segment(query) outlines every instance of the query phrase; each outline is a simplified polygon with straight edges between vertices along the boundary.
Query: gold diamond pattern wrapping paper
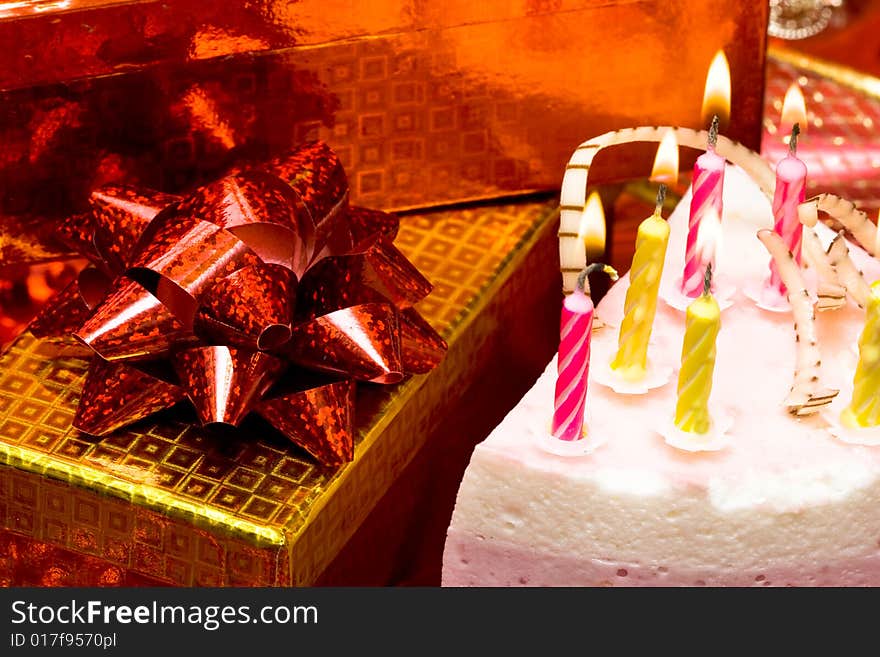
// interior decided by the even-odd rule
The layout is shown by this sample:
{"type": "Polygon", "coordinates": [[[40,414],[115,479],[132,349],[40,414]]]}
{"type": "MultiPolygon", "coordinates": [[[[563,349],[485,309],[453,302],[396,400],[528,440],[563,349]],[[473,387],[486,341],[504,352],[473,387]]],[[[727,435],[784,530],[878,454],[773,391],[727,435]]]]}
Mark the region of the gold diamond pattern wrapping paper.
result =
{"type": "Polygon", "coordinates": [[[417,308],[450,342],[450,351],[439,369],[386,390],[365,384],[358,389],[355,461],[341,468],[323,468],[288,443],[260,437],[272,433],[260,421],[246,422],[239,438],[215,441],[171,413],[159,414],[99,439],[70,428],[87,364],[74,343],[49,343],[23,334],[0,359],[0,460],[8,466],[0,470],[0,541],[18,557],[0,561],[0,581],[13,584],[169,583],[179,585],[309,585],[317,579],[425,441],[455,439],[431,434],[439,419],[454,410],[461,392],[476,381],[484,381],[480,394],[492,396],[492,378],[505,376],[504,361],[524,352],[536,371],[553,354],[555,327],[533,310],[558,306],[558,282],[554,271],[556,214],[551,203],[531,203],[404,216],[396,244],[436,287],[417,308]],[[504,358],[480,357],[501,323],[518,320],[529,326],[504,358]],[[44,565],[49,551],[64,562],[53,570],[44,565]]]}

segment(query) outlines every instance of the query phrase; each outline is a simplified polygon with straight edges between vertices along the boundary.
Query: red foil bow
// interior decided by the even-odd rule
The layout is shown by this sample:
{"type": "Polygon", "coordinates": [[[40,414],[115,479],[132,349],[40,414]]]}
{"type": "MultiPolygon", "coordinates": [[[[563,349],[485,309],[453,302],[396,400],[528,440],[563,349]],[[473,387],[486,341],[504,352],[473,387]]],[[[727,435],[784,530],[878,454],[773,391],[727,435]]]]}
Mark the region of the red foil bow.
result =
{"type": "Polygon", "coordinates": [[[241,168],[183,198],[146,190],[114,186],[92,192],[90,213],[71,218],[60,234],[93,263],[29,327],[40,338],[70,333],[96,353],[85,381],[74,424],[78,430],[101,436],[187,398],[203,424],[237,425],[254,411],[326,466],[351,461],[354,450],[353,430],[355,381],[394,384],[408,374],[428,372],[442,360],[447,344],[412,307],[430,292],[431,285],[392,243],[398,228],[397,218],[386,213],[349,206],[346,174],[334,153],[324,143],[311,143],[264,165],[241,168]]]}

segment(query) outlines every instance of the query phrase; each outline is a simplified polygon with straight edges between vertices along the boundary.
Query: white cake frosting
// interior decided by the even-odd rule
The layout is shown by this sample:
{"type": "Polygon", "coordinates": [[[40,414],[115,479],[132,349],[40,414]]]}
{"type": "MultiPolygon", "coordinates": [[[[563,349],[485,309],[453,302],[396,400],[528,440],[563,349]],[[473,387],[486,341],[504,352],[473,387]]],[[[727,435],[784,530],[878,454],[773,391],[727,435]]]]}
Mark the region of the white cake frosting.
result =
{"type": "MultiPolygon", "coordinates": [[[[717,266],[718,276],[737,286],[732,305],[722,313],[711,403],[733,417],[728,446],[721,451],[689,453],[667,445],[658,431],[674,413],[685,314],[659,301],[648,358],[674,368],[669,384],[642,395],[621,395],[591,379],[587,402],[588,430],[606,441],[591,454],[578,457],[555,456],[538,446],[549,430],[556,374],[555,358],[533,387],[474,453],[462,482],[447,540],[443,569],[443,585],[880,585],[880,448],[847,444],[832,436],[826,416],[795,417],[782,404],[792,385],[796,344],[791,313],[774,313],[758,308],[742,291],[767,274],[769,256],[755,234],[773,223],[768,201],[740,169],[729,166],[725,176],[723,238],[717,266]]],[[[857,358],[856,343],[864,323],[864,312],[850,300],[842,309],[817,314],[823,385],[841,391],[827,413],[838,414],[849,401],[857,358]]],[[[591,371],[614,354],[628,280],[625,276],[608,292],[596,312],[608,326],[594,332],[591,371]]],[[[669,218],[671,231],[663,279],[681,276],[690,193],[669,218]]],[[[869,282],[880,277],[880,263],[850,244],[851,255],[869,282]]],[[[820,237],[829,242],[832,232],[819,225],[820,237]]]]}

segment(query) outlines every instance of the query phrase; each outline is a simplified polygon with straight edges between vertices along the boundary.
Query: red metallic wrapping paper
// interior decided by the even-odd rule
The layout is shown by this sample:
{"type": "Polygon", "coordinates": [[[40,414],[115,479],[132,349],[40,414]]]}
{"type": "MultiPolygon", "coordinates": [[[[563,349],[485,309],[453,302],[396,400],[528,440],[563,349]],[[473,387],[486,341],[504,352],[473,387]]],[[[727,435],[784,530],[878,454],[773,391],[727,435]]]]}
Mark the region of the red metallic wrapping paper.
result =
{"type": "MultiPolygon", "coordinates": [[[[705,73],[716,49],[725,48],[732,67],[733,107],[729,136],[755,148],[759,140],[767,2],[743,2],[540,0],[435,3],[397,0],[363,3],[321,0],[238,2],[86,2],[74,0],[55,6],[8,8],[0,21],[0,173],[0,222],[9,233],[8,256],[26,250],[40,258],[33,232],[51,242],[55,220],[87,207],[89,191],[106,183],[127,183],[174,194],[218,177],[234,161],[246,158],[264,161],[305,140],[326,140],[339,155],[351,178],[352,202],[389,211],[558,188],[572,145],[585,137],[630,125],[674,123],[698,128],[705,73]]],[[[599,181],[650,171],[653,149],[620,149],[595,171],[599,181]]]]}
{"type": "Polygon", "coordinates": [[[74,217],[82,230],[70,233],[71,245],[94,262],[32,325],[31,332],[41,338],[65,333],[77,322],[73,336],[96,353],[86,378],[72,427],[99,437],[187,398],[203,426],[239,426],[250,412],[257,412],[326,467],[340,464],[353,458],[354,380],[397,384],[406,373],[426,372],[439,363],[447,344],[411,307],[430,293],[431,285],[390,242],[386,233],[396,233],[396,219],[360,224],[370,213],[349,211],[346,175],[335,155],[321,142],[304,145],[262,167],[252,165],[181,198],[132,189],[102,188],[92,194],[94,212],[88,217],[74,217]],[[58,311],[78,304],[87,309],[65,316],[58,311]],[[316,371],[336,378],[315,377],[316,371]]]}

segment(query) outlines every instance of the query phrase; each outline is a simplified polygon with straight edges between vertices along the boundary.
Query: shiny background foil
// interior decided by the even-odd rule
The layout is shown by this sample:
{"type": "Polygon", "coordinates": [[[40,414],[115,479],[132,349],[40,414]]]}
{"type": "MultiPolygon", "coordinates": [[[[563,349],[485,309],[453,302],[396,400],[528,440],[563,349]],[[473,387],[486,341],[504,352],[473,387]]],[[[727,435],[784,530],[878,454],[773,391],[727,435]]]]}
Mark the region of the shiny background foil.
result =
{"type": "MultiPolygon", "coordinates": [[[[306,139],[325,139],[340,156],[350,177],[354,203],[385,209],[399,209],[557,188],[572,146],[591,135],[630,125],[675,124],[699,127],[704,78],[714,52],[724,47],[730,60],[733,84],[732,136],[755,148],[759,142],[767,2],[536,0],[437,3],[412,0],[355,3],[339,0],[109,3],[71,0],[0,10],[0,198],[0,214],[36,222],[82,208],[89,188],[118,180],[175,193],[216,176],[236,158],[264,159],[306,139]]],[[[647,173],[653,149],[620,149],[596,170],[596,180],[647,173]]]]}

